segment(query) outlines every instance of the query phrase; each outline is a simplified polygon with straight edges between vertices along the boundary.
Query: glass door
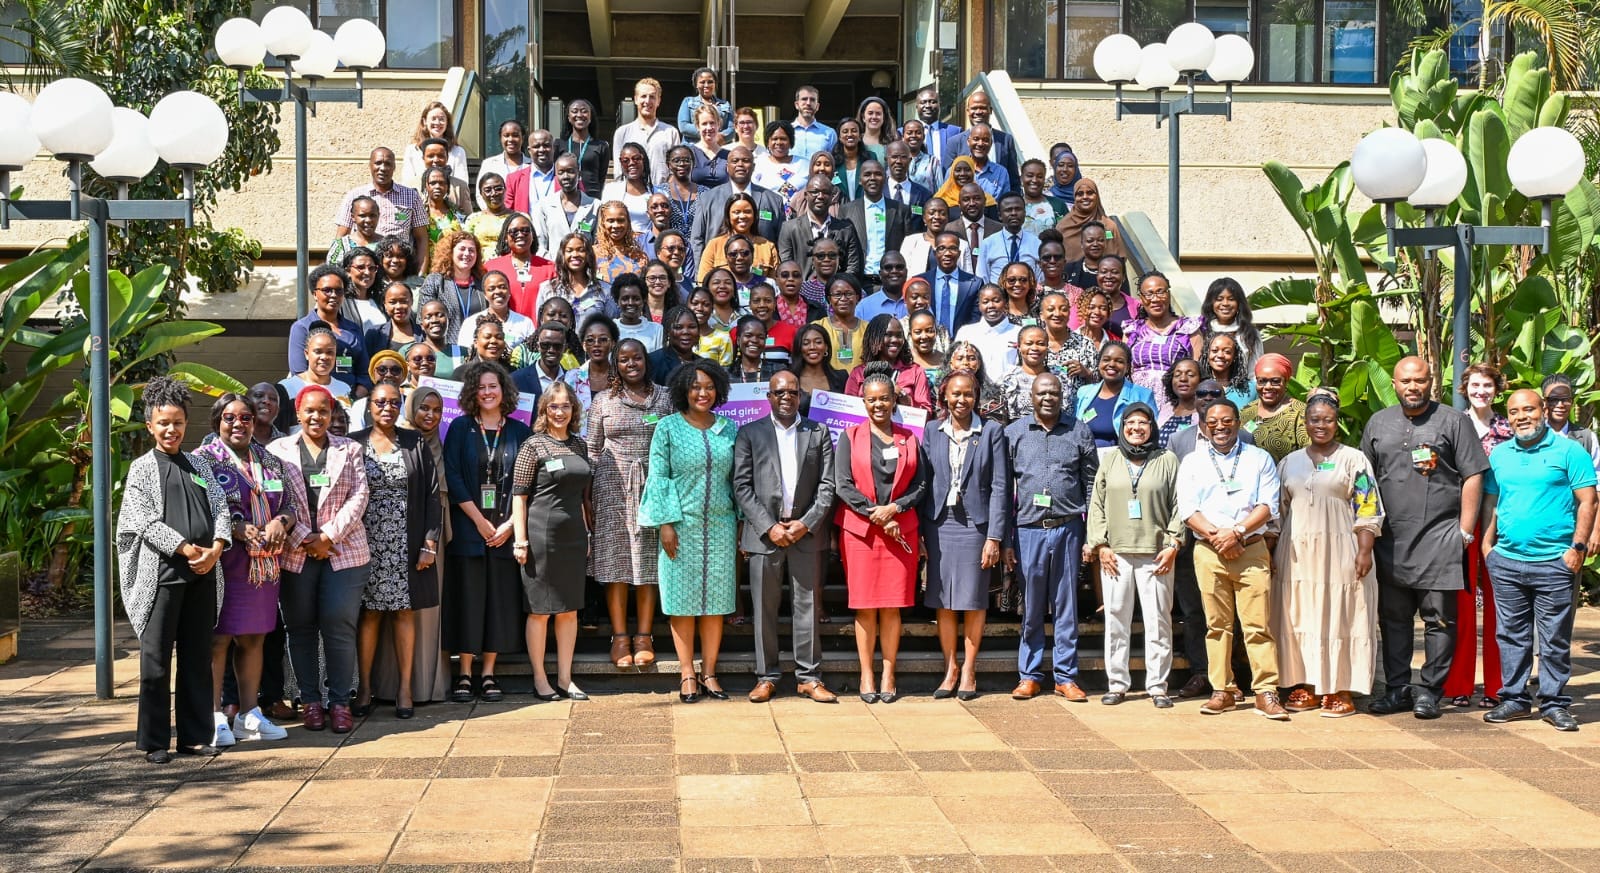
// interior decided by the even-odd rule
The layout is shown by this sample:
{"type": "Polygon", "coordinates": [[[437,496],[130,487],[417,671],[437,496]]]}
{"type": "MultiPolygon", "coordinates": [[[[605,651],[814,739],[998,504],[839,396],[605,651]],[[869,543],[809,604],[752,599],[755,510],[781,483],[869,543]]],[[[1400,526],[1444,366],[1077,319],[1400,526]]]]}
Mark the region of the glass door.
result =
{"type": "Polygon", "coordinates": [[[486,150],[491,152],[498,147],[498,128],[506,120],[517,119],[531,129],[543,126],[541,98],[542,56],[541,26],[542,0],[482,0],[480,19],[483,23],[480,66],[484,97],[483,121],[486,150]]]}

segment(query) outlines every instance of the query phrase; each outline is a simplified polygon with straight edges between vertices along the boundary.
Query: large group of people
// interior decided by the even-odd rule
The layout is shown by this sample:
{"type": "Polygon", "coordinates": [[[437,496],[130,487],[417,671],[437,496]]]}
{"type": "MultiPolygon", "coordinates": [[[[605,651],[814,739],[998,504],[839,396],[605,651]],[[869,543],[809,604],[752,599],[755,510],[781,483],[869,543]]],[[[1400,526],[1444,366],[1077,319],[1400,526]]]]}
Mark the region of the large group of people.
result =
{"type": "Polygon", "coordinates": [[[1130,697],[1134,609],[1142,608],[1145,692],[1156,709],[1202,697],[1201,713],[1352,715],[1381,672],[1386,691],[1369,710],[1428,718],[1474,701],[1476,597],[1483,596],[1484,718],[1495,723],[1539,714],[1562,731],[1578,728],[1566,707],[1574,571],[1600,542],[1594,499],[1597,440],[1569,421],[1573,386],[1558,377],[1495,408],[1505,383],[1490,365],[1470,367],[1459,384],[1471,414],[1440,404],[1428,365],[1407,357],[1393,371],[1399,405],[1374,415],[1356,447],[1341,444],[1338,392],[1296,388],[1292,361],[1264,349],[1242,286],[1226,277],[1211,284],[1197,314],[1180,314],[1162,273],[1132,275],[1118,228],[1069,146],[1057,144],[1048,162],[1020,159],[980,89],[965,101],[965,127],[945,123],[933,88],[902,125],[877,98],[832,127],[820,121],[817,90],[798,89],[795,119],[767,123],[717,97],[710,71],[698,71],[674,123],[658,117],[664,89],[652,78],[636,84],[637,119],[602,139],[590,103],[573,101],[560,136],[507,119],[472,185],[446,106],[426,106],[397,181],[394,151],[372,151],[369,183],[349,192],[335,217],[339,235],[307,282],[313,309],[290,329],[286,377],[214,400],[201,447],[187,452],[189,395],[176,381],[153,379],[142,398],[153,449],[130,466],[118,531],[124,602],[142,643],[139,747],[151,761],[170,761],[175,648],[178,753],[209,755],[238,741],[283,739],[285,720],[344,733],[383,700],[404,720],[423,702],[501,701],[500,656],[528,653],[538,700],[587,699],[572,674],[580,613],[594,582],[618,670],[655,664],[658,613],[666,619],[684,703],[729,697],[717,668],[729,615],[755,625],[755,703],[779,693],[779,614],[787,605],[798,694],[836,703],[820,669],[825,581],[839,574],[853,618],[863,702],[894,703],[904,609],[930,609],[945,664],[934,698],[975,698],[984,623],[998,608],[1021,620],[1014,697],[1088,701],[1078,667],[1078,617],[1103,611],[1108,706],[1130,697]],[[810,414],[818,391],[859,397],[860,420],[835,433],[810,414]],[[762,385],[769,413],[740,423],[718,411],[747,383],[762,385]],[[1413,628],[1420,614],[1427,659],[1412,681],[1413,628]],[[1191,670],[1184,686],[1167,686],[1179,644],[1191,670]],[[1526,691],[1535,644],[1541,659],[1537,696],[1526,691]]]}

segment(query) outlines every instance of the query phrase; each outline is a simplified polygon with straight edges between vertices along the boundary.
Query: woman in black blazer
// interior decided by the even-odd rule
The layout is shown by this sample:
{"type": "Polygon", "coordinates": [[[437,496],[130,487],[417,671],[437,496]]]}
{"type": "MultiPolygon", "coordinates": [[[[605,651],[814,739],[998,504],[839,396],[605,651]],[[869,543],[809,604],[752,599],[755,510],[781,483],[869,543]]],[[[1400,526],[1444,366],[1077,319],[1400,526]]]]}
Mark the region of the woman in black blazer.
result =
{"type": "Polygon", "coordinates": [[[438,498],[440,473],[431,452],[418,432],[397,428],[404,400],[398,387],[384,381],[375,386],[367,401],[372,426],[351,436],[363,449],[369,493],[364,519],[371,558],[358,633],[359,686],[353,713],[359,717],[370,713],[373,698],[372,675],[383,619],[392,618],[395,663],[400,680],[395,695],[395,715],[407,719],[414,713],[413,670],[416,623],[414,610],[438,606],[440,593],[433,574],[441,537],[442,513],[438,498]]]}
{"type": "Polygon", "coordinates": [[[949,373],[938,386],[947,417],[924,431],[924,445],[931,469],[932,488],[921,508],[928,559],[925,605],[937,610],[939,637],[946,668],[945,677],[933,697],[970,700],[976,697],[976,667],[993,569],[999,565],[1002,545],[1007,534],[1010,493],[1010,470],[1003,429],[999,422],[985,421],[974,412],[979,388],[974,377],[963,370],[949,373]],[[956,657],[958,618],[963,618],[964,651],[959,673],[956,657]]]}

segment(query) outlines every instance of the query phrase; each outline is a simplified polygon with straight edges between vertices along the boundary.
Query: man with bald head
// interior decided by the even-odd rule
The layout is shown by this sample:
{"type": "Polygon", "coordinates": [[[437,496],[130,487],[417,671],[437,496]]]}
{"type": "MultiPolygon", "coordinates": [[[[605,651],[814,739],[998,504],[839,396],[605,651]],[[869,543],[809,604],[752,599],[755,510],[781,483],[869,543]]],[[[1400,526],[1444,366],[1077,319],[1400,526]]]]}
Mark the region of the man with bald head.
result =
{"type": "Polygon", "coordinates": [[[991,144],[989,158],[1007,172],[1010,190],[1017,190],[1020,177],[1019,167],[1020,161],[1015,140],[1009,133],[991,127],[992,105],[990,96],[980,88],[969,95],[965,106],[968,125],[967,130],[952,139],[944,160],[945,173],[956,155],[973,155],[974,150],[970,141],[974,130],[981,125],[989,129],[991,144]]]}
{"type": "Polygon", "coordinates": [[[1457,606],[1456,594],[1463,586],[1465,548],[1473,547],[1484,475],[1489,465],[1476,432],[1466,415],[1433,399],[1434,375],[1424,359],[1412,355],[1397,362],[1392,382],[1400,403],[1374,414],[1363,431],[1360,447],[1374,469],[1386,514],[1383,533],[1374,548],[1379,586],[1379,617],[1386,696],[1371,703],[1370,712],[1382,715],[1410,709],[1419,720],[1440,717],[1439,701],[1455,645],[1457,606]],[[1416,619],[1420,616],[1424,626],[1425,659],[1415,686],[1410,682],[1416,619]]]}
{"type": "Polygon", "coordinates": [[[986,216],[987,192],[976,181],[962,185],[958,193],[958,203],[959,217],[953,219],[947,224],[945,229],[960,235],[967,249],[962,268],[976,275],[981,275],[980,252],[983,240],[1002,231],[1002,223],[986,216]]]}
{"type": "Polygon", "coordinates": [[[829,215],[835,192],[835,186],[829,177],[818,174],[810,177],[805,185],[803,213],[785,223],[778,240],[779,255],[782,260],[797,262],[809,278],[811,274],[811,251],[816,242],[825,238],[834,240],[839,246],[841,271],[855,276],[858,282],[863,273],[863,247],[854,225],[848,220],[829,215]]]}
{"type": "Polygon", "coordinates": [[[778,193],[752,182],[755,156],[747,146],[736,145],[728,150],[727,165],[728,181],[703,192],[700,196],[690,234],[690,240],[696,252],[703,251],[707,242],[721,233],[721,227],[726,217],[726,204],[736,193],[748,193],[755,201],[757,211],[755,233],[767,240],[776,243],[784,221],[785,209],[782,197],[778,193]]]}
{"type": "Polygon", "coordinates": [[[428,232],[429,219],[425,203],[418,190],[394,182],[396,163],[395,154],[389,148],[377,147],[369,154],[370,183],[358,186],[348,191],[335,214],[336,236],[343,237],[350,233],[353,222],[352,205],[358,197],[367,196],[378,204],[379,217],[375,232],[377,236],[397,235],[411,238],[415,254],[413,266],[420,271],[428,262],[429,237],[428,232]]]}
{"type": "Polygon", "coordinates": [[[1571,640],[1577,589],[1575,579],[1589,550],[1589,536],[1596,513],[1595,473],[1589,455],[1576,441],[1560,438],[1547,422],[1544,400],[1537,391],[1525,389],[1514,392],[1506,403],[1507,414],[1515,438],[1496,447],[1489,457],[1491,470],[1485,484],[1484,554],[1494,589],[1498,622],[1496,635],[1503,656],[1501,677],[1485,677],[1486,693],[1499,678],[1498,705],[1483,716],[1486,722],[1501,723],[1533,717],[1533,701],[1528,691],[1536,629],[1540,663],[1538,693],[1541,718],[1560,731],[1578,731],[1566,686],[1571,674],[1571,640]]]}

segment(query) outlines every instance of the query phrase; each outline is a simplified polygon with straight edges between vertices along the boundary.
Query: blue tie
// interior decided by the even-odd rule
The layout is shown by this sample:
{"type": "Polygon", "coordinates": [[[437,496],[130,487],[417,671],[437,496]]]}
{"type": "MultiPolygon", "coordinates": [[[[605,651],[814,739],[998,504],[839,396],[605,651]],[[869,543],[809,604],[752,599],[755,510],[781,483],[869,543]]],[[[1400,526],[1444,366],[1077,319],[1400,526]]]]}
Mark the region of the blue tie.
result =
{"type": "Polygon", "coordinates": [[[1012,233],[1010,247],[1010,262],[1015,262],[1019,260],[1019,236],[1012,233]]]}
{"type": "Polygon", "coordinates": [[[952,317],[951,316],[952,294],[951,284],[954,278],[948,274],[943,277],[943,288],[940,297],[938,318],[941,325],[945,326],[947,330],[951,328],[952,317]]]}

